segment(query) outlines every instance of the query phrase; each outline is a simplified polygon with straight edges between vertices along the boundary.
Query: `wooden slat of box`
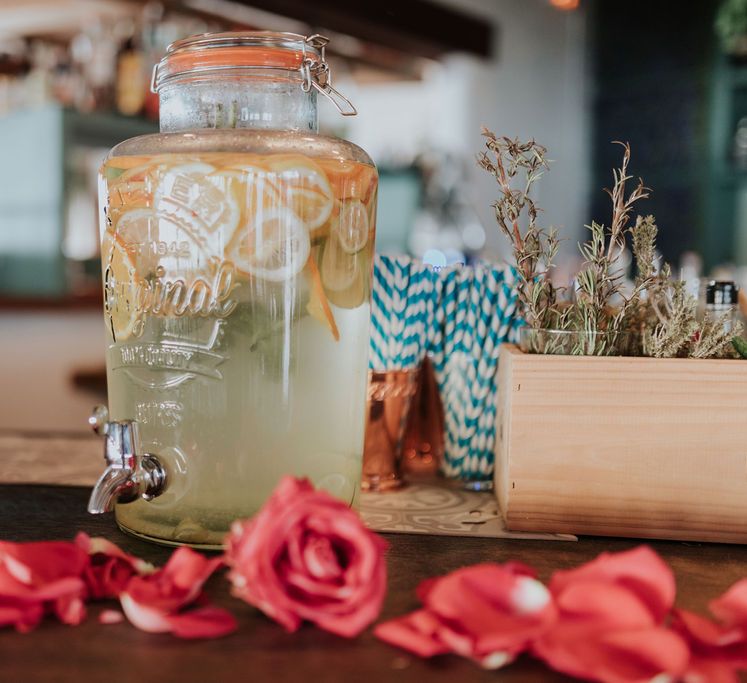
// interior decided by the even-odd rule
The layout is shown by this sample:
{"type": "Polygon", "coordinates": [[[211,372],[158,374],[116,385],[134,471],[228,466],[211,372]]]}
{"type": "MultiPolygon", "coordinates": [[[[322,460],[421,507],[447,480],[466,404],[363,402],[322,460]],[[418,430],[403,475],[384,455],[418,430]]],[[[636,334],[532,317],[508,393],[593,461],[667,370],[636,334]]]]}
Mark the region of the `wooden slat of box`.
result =
{"type": "Polygon", "coordinates": [[[508,343],[501,348],[495,479],[499,504],[509,530],[747,543],[747,361],[549,356],[525,354],[508,343]]]}

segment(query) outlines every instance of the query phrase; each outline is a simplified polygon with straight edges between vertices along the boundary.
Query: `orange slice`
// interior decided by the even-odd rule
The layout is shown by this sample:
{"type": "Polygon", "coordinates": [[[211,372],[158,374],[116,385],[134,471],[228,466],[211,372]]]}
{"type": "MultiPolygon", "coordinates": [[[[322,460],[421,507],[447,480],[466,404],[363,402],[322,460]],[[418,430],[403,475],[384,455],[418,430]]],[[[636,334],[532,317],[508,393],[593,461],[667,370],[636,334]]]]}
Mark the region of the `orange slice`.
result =
{"type": "Polygon", "coordinates": [[[109,209],[115,216],[119,211],[135,208],[144,208],[151,205],[152,198],[148,187],[145,181],[133,182],[124,181],[115,183],[110,186],[109,193],[109,209]]]}
{"type": "Polygon", "coordinates": [[[335,196],[339,199],[356,198],[363,202],[368,203],[376,186],[377,174],[375,167],[352,161],[342,161],[334,159],[320,159],[319,163],[325,172],[327,176],[335,196]]]}
{"type": "Polygon", "coordinates": [[[310,158],[298,155],[282,155],[268,160],[269,169],[277,174],[283,201],[303,222],[310,234],[325,224],[332,213],[334,201],[333,191],[323,170],[310,158]]]}
{"type": "Polygon", "coordinates": [[[113,340],[117,342],[130,338],[133,334],[138,321],[137,300],[137,289],[138,277],[134,262],[126,247],[118,236],[107,229],[102,240],[102,250],[104,269],[103,273],[105,297],[105,319],[113,340]]]}
{"type": "Polygon", "coordinates": [[[106,167],[124,170],[131,169],[138,166],[146,165],[152,162],[152,158],[147,156],[123,156],[119,157],[112,157],[106,161],[106,167]]]}
{"type": "Polygon", "coordinates": [[[306,268],[310,281],[311,288],[310,299],[306,308],[310,315],[323,324],[328,327],[335,341],[339,341],[340,337],[339,331],[327,298],[325,294],[318,268],[313,256],[310,256],[307,263],[306,268]]]}
{"type": "Polygon", "coordinates": [[[343,202],[336,228],[337,237],[341,248],[348,254],[355,254],[364,248],[368,242],[369,236],[369,218],[366,206],[359,199],[350,199],[343,202]]]}
{"type": "Polygon", "coordinates": [[[123,213],[118,218],[115,223],[115,232],[120,241],[132,259],[135,267],[140,274],[147,275],[154,272],[159,263],[159,256],[157,246],[159,237],[158,232],[158,221],[153,211],[148,208],[136,208],[123,213]]]}

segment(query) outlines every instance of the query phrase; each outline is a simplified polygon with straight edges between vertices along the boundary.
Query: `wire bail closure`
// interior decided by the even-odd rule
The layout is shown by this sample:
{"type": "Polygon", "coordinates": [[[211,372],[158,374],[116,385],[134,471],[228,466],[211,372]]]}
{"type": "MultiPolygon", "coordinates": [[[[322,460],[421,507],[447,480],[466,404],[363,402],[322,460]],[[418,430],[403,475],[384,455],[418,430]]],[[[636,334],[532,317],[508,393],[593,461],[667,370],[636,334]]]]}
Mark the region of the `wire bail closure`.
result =
{"type": "MultiPolygon", "coordinates": [[[[306,37],[297,36],[303,38],[302,47],[302,62],[299,68],[301,79],[301,88],[303,92],[308,93],[315,89],[329,100],[342,116],[357,116],[357,110],[350,100],[333,87],[330,67],[326,60],[325,49],[330,40],[326,37],[319,34],[314,34],[306,37]],[[307,53],[307,46],[314,49],[314,53],[307,53]]],[[[174,46],[170,46],[164,59],[154,65],[151,76],[150,91],[157,95],[161,81],[169,80],[169,75],[163,78],[159,71],[174,46]]],[[[245,68],[238,65],[223,65],[219,66],[202,67],[198,70],[202,72],[245,68]]],[[[258,65],[249,68],[263,69],[274,68],[270,66],[258,65]]]]}
{"type": "Polygon", "coordinates": [[[302,80],[301,88],[306,93],[310,92],[313,87],[328,99],[342,116],[357,116],[357,110],[350,100],[348,99],[332,86],[331,71],[325,57],[325,47],[330,42],[328,38],[319,34],[314,34],[305,38],[304,43],[304,59],[300,69],[302,80]],[[319,50],[319,61],[306,57],[305,45],[309,45],[319,50]]]}

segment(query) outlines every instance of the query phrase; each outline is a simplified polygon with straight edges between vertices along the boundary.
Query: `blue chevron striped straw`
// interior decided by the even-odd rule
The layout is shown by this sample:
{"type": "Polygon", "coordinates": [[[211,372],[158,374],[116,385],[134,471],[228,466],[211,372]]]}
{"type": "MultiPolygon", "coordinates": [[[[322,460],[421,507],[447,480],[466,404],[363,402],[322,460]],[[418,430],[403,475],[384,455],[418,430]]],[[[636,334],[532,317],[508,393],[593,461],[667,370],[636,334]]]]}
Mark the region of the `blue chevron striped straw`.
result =
{"type": "Polygon", "coordinates": [[[429,265],[415,261],[405,256],[389,256],[377,254],[375,258],[372,299],[369,368],[375,371],[416,369],[425,356],[428,335],[434,319],[437,275],[429,265]]]}
{"type": "Polygon", "coordinates": [[[428,351],[431,355],[444,409],[446,435],[443,471],[447,476],[470,480],[488,479],[493,471],[497,401],[497,376],[498,350],[501,342],[516,340],[521,322],[517,317],[516,273],[511,268],[479,264],[474,266],[442,271],[437,286],[438,304],[436,308],[434,332],[428,339],[428,351]]]}

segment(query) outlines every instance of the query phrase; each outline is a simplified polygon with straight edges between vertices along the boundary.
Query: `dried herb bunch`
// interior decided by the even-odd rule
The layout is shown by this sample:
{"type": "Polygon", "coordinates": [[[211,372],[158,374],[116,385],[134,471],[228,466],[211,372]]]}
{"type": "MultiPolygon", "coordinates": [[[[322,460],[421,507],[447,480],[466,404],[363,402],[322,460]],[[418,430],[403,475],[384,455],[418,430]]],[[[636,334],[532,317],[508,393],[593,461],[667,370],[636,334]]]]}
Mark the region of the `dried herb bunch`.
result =
{"type": "Polygon", "coordinates": [[[553,228],[546,230],[538,226],[537,222],[540,211],[530,195],[531,188],[549,166],[545,158],[546,149],[532,140],[523,143],[507,138],[498,138],[487,129],[483,129],[487,150],[478,156],[478,164],[494,176],[500,188],[499,198],[493,206],[499,227],[512,243],[515,260],[520,280],[518,294],[528,324],[535,329],[554,329],[563,325],[562,316],[558,310],[557,293],[548,275],[559,246],[557,231],[553,228]]]}
{"type": "Polygon", "coordinates": [[[533,140],[526,142],[498,136],[483,128],[486,149],[478,157],[479,165],[493,175],[498,185],[499,195],[493,206],[498,226],[510,241],[519,276],[518,297],[529,331],[524,335],[527,350],[540,353],[563,353],[577,355],[649,355],[657,357],[721,357],[734,355],[731,339],[742,330],[729,328],[725,318],[697,320],[697,301],[686,291],[685,283],[672,280],[668,264],[657,269],[656,248],[657,226],[653,216],[639,216],[632,222],[634,204],[650,195],[641,179],[635,181],[628,171],[631,153],[628,143],[621,143],[623,154],[621,166],[613,171],[613,187],[607,191],[612,204],[610,226],[595,222],[587,227],[591,233],[588,240],[578,246],[584,261],[572,289],[556,288],[550,278],[559,243],[556,229],[542,227],[537,223],[541,210],[531,197],[532,186],[549,167],[546,157],[547,150],[533,140]],[[626,278],[627,263],[635,262],[636,275],[632,285],[626,278]]]}

